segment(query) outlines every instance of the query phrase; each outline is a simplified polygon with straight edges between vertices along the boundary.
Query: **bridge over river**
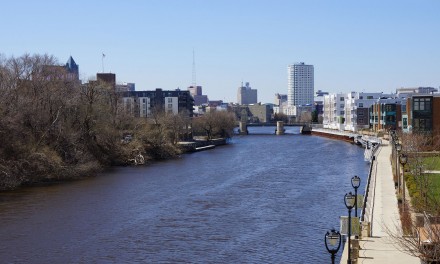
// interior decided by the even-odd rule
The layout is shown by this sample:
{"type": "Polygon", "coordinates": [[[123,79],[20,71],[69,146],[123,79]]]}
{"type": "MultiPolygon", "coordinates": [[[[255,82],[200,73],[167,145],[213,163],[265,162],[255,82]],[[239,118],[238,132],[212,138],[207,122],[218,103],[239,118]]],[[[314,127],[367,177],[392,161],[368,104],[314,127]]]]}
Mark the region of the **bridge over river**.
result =
{"type": "Polygon", "coordinates": [[[250,135],[260,134],[266,135],[270,134],[273,135],[296,134],[310,134],[312,130],[310,123],[293,123],[285,124],[281,121],[274,123],[247,123],[243,121],[240,121],[237,128],[233,131],[237,134],[246,135],[252,134],[250,135]],[[262,132],[260,130],[256,130],[252,128],[269,128],[271,129],[266,129],[262,132]]]}
{"type": "MultiPolygon", "coordinates": [[[[247,126],[250,127],[260,127],[277,126],[277,123],[275,122],[273,123],[247,123],[247,126]]],[[[309,123],[283,123],[283,126],[289,126],[300,127],[311,124],[309,123]]]]}
{"type": "MultiPolygon", "coordinates": [[[[254,125],[255,126],[248,126],[247,129],[248,132],[247,135],[276,135],[276,125],[266,126],[267,125],[262,126],[258,126],[254,125]]],[[[299,126],[291,126],[283,128],[285,129],[284,135],[297,135],[301,134],[301,127],[299,126]]],[[[239,134],[239,128],[237,127],[234,131],[235,134],[239,134]]]]}

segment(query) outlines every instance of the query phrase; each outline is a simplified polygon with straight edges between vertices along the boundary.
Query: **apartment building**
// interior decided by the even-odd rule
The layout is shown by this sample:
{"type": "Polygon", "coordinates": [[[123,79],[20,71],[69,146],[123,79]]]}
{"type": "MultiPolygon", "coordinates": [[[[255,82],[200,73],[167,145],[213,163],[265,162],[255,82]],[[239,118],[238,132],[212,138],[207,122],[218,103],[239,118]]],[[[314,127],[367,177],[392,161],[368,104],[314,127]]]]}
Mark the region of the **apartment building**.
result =
{"type": "Polygon", "coordinates": [[[345,114],[345,108],[346,94],[342,93],[337,94],[332,94],[324,95],[323,118],[323,127],[331,129],[344,130],[345,114]]]}
{"type": "Polygon", "coordinates": [[[392,94],[374,93],[352,92],[347,94],[345,105],[345,125],[344,130],[356,132],[362,129],[367,129],[370,127],[369,112],[369,108],[374,104],[381,98],[393,98],[396,96],[392,94]]]}
{"type": "Polygon", "coordinates": [[[313,105],[314,91],[314,65],[308,65],[303,62],[291,65],[288,65],[288,102],[289,107],[301,105],[313,105]]]}
{"type": "Polygon", "coordinates": [[[376,93],[352,92],[348,93],[344,93],[324,95],[323,108],[323,124],[324,128],[343,130],[356,132],[362,129],[368,129],[370,126],[369,108],[379,99],[384,98],[391,98],[394,96],[390,94],[376,93]]]}
{"type": "Polygon", "coordinates": [[[408,132],[421,132],[428,133],[434,135],[440,135],[440,95],[418,94],[420,95],[414,95],[406,100],[406,110],[405,108],[406,115],[402,115],[402,127],[403,131],[408,132]]]}
{"type": "Polygon", "coordinates": [[[370,108],[369,114],[370,116],[370,126],[372,130],[377,132],[382,131],[394,130],[398,129],[402,119],[401,111],[401,107],[402,99],[398,98],[381,98],[376,101],[370,108]]]}
{"type": "Polygon", "coordinates": [[[153,91],[132,91],[122,92],[122,99],[126,110],[133,114],[136,117],[151,117],[154,111],[163,111],[168,114],[177,114],[185,111],[191,117],[193,114],[194,101],[189,91],[173,90],[175,91],[163,90],[159,88],[153,91]]]}

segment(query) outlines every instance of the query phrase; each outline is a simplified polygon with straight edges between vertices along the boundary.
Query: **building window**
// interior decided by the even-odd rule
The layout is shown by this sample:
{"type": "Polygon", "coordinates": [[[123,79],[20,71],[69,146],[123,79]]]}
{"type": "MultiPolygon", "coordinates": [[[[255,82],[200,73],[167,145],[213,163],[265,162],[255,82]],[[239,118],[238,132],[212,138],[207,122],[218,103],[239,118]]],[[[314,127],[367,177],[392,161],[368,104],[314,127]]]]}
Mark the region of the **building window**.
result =
{"type": "Polygon", "coordinates": [[[414,130],[419,131],[430,131],[431,129],[431,121],[430,119],[418,118],[414,118],[413,120],[414,126],[414,130]]]}
{"type": "Polygon", "coordinates": [[[406,117],[404,117],[403,119],[402,117],[403,129],[407,129],[408,127],[408,122],[406,121],[408,121],[406,117]]]}
{"type": "Polygon", "coordinates": [[[363,103],[359,103],[359,107],[362,108],[363,108],[363,103]]]}
{"type": "Polygon", "coordinates": [[[168,103],[172,103],[172,98],[168,98],[168,103]]]}
{"type": "Polygon", "coordinates": [[[362,112],[358,112],[358,116],[364,116],[364,113],[362,112]]]}
{"type": "Polygon", "coordinates": [[[340,97],[340,101],[344,101],[344,97],[340,97]]]}
{"type": "Polygon", "coordinates": [[[417,111],[430,111],[431,109],[431,98],[414,98],[414,110],[417,111]]]}
{"type": "Polygon", "coordinates": [[[363,96],[360,96],[359,99],[363,99],[363,96]]]}
{"type": "Polygon", "coordinates": [[[367,96],[367,99],[373,99],[373,96],[367,96]]]}
{"type": "Polygon", "coordinates": [[[390,112],[395,111],[395,105],[387,104],[385,106],[385,110],[386,112],[390,112]]]}

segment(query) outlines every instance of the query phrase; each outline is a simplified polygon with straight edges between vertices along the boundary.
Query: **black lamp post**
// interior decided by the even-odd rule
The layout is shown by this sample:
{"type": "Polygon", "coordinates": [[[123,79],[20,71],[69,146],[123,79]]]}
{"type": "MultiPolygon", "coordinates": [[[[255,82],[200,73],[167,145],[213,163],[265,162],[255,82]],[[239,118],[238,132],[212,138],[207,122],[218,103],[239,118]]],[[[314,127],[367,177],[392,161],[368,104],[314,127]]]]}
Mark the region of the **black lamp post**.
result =
{"type": "Polygon", "coordinates": [[[406,202],[405,197],[405,181],[404,176],[405,166],[407,162],[407,154],[406,156],[403,152],[399,157],[400,163],[402,166],[402,183],[403,201],[403,207],[402,211],[405,211],[405,206],[406,202]]]}
{"type": "Polygon", "coordinates": [[[398,167],[399,161],[399,154],[402,148],[402,146],[401,144],[397,142],[395,145],[396,151],[396,173],[398,181],[398,191],[400,194],[401,190],[401,185],[400,172],[400,168],[398,167]]]}
{"type": "Polygon", "coordinates": [[[355,197],[350,191],[347,195],[346,193],[344,197],[344,202],[348,210],[349,217],[348,218],[348,241],[348,258],[347,263],[350,264],[351,264],[351,222],[351,211],[354,206],[355,201],[355,197]]]}
{"type": "Polygon", "coordinates": [[[341,244],[341,236],[340,232],[335,230],[335,229],[330,230],[332,231],[327,231],[327,232],[325,236],[325,244],[326,248],[331,255],[332,264],[336,263],[335,262],[335,256],[339,249],[341,244]]]}
{"type": "Polygon", "coordinates": [[[391,136],[393,143],[395,143],[397,138],[396,131],[393,130],[391,136]]]}
{"type": "Polygon", "coordinates": [[[357,209],[358,211],[357,204],[357,189],[359,188],[361,180],[356,174],[355,176],[351,178],[351,182],[352,186],[355,190],[355,203],[354,201],[355,207],[355,217],[357,217],[357,209]]]}

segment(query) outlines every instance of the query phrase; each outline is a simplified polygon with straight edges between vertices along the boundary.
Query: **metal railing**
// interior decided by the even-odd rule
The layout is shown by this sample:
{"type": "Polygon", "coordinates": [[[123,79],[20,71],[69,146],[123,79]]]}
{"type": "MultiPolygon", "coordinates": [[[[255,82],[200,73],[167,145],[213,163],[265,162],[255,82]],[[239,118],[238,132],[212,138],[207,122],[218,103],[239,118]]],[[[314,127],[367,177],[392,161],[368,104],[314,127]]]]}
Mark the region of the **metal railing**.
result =
{"type": "Polygon", "coordinates": [[[424,215],[424,228],[426,232],[428,240],[432,242],[433,240],[433,231],[431,227],[431,223],[429,215],[428,215],[425,210],[423,213],[424,215]]]}
{"type": "Polygon", "coordinates": [[[376,182],[377,163],[376,156],[380,147],[380,144],[376,144],[372,150],[372,157],[367,182],[365,189],[363,201],[363,205],[361,215],[360,221],[362,222],[366,221],[371,223],[370,226],[370,232],[371,236],[372,234],[373,213],[376,182]]]}

